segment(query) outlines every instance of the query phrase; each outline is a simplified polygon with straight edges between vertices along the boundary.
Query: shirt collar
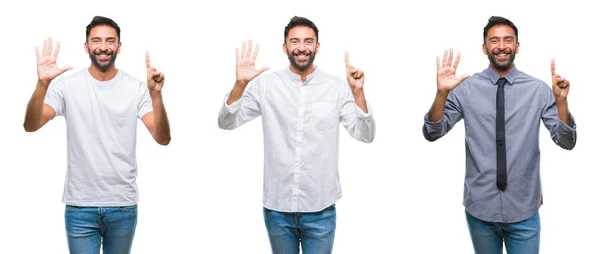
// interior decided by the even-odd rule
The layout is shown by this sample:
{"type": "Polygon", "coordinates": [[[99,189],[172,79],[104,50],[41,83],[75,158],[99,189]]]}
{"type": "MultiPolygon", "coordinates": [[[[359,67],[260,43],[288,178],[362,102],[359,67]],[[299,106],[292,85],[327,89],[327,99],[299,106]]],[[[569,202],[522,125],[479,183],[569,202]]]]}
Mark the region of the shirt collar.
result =
{"type": "MultiPolygon", "coordinates": [[[[286,72],[291,79],[301,84],[303,83],[301,79],[301,76],[291,71],[290,67],[288,67],[284,69],[286,69],[286,72]]],[[[317,67],[316,65],[313,65],[315,69],[313,72],[308,75],[305,83],[307,83],[318,75],[320,71],[317,67]]]]}
{"type": "MultiPolygon", "coordinates": [[[[488,77],[490,81],[494,85],[498,85],[498,80],[502,77],[496,73],[491,67],[491,65],[489,65],[487,69],[483,71],[488,77]]],[[[512,69],[504,76],[511,86],[514,82],[519,71],[518,70],[516,66],[516,64],[514,64],[512,69]]]]}

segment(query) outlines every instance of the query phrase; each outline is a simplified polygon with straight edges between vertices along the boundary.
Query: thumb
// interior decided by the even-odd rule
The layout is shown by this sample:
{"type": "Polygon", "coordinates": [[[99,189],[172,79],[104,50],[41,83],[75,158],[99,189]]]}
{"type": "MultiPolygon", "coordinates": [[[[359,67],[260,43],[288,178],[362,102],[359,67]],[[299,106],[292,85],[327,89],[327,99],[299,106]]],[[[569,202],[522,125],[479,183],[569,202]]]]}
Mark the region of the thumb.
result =
{"type": "Polygon", "coordinates": [[[259,75],[263,73],[265,71],[269,69],[269,67],[264,67],[258,70],[258,72],[259,74],[257,75],[259,75]]]}
{"type": "Polygon", "coordinates": [[[67,66],[62,68],[59,70],[59,75],[69,70],[73,69],[71,66],[67,66]]]}
{"type": "Polygon", "coordinates": [[[461,83],[467,78],[471,75],[468,74],[465,74],[458,79],[459,83],[461,83]]]}

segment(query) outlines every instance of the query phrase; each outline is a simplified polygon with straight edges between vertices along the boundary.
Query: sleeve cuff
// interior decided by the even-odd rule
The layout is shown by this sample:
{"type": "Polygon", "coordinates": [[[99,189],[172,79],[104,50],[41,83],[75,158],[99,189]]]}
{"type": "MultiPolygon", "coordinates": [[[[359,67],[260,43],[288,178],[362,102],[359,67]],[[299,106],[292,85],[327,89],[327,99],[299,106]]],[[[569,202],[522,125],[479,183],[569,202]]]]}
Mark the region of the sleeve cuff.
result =
{"type": "Polygon", "coordinates": [[[228,92],[224,97],[222,110],[223,110],[224,113],[228,113],[232,114],[239,110],[241,106],[241,102],[240,104],[241,99],[234,102],[229,105],[227,103],[230,93],[228,92]]]}
{"type": "Polygon", "coordinates": [[[363,110],[354,103],[355,112],[359,119],[366,120],[372,119],[372,109],[370,104],[369,101],[366,101],[366,104],[368,113],[363,112],[363,110]]]}
{"type": "Polygon", "coordinates": [[[559,120],[559,125],[558,125],[560,134],[561,133],[570,133],[575,132],[576,128],[576,123],[573,116],[569,113],[569,117],[573,127],[570,126],[565,123],[561,120],[559,120]]]}
{"type": "Polygon", "coordinates": [[[444,116],[438,121],[434,122],[429,120],[429,113],[426,113],[424,116],[424,123],[427,130],[432,131],[441,131],[443,126],[442,124],[445,116],[444,116]]]}

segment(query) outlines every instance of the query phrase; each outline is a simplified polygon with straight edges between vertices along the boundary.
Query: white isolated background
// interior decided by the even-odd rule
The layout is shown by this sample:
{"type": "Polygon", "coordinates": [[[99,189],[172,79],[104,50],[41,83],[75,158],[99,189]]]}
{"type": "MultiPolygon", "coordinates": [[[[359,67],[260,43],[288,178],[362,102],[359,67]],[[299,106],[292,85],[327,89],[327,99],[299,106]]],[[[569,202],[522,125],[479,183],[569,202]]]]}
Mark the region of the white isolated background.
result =
{"type": "Polygon", "coordinates": [[[542,227],[541,253],[592,253],[598,251],[598,180],[600,176],[597,160],[599,137],[595,132],[600,123],[597,116],[598,72],[598,22],[596,9],[583,1],[376,1],[135,1],[12,1],[1,4],[0,21],[2,27],[0,72],[2,77],[1,107],[0,203],[0,253],[68,253],[64,225],[64,205],[61,201],[66,165],[66,130],[63,118],[56,118],[36,133],[26,133],[22,127],[25,108],[36,83],[35,46],[40,46],[49,35],[62,44],[57,65],[75,67],[65,76],[90,65],[84,50],[85,27],[95,14],[113,18],[122,28],[122,48],[116,62],[118,67],[140,79],[145,80],[144,50],[149,50],[152,64],[165,73],[164,100],[171,124],[172,142],[166,147],[157,145],[140,122],[138,136],[138,154],[139,217],[132,253],[271,253],[262,215],[262,127],[259,118],[233,131],[220,130],[217,125],[217,116],[225,93],[232,88],[235,78],[235,48],[248,38],[261,45],[256,67],[269,66],[271,71],[287,67],[288,61],[281,48],[284,27],[293,15],[306,16],[319,27],[321,48],[314,63],[334,76],[345,77],[343,51],[350,50],[350,63],[366,72],[365,94],[372,106],[377,128],[375,142],[366,144],[353,140],[345,131],[341,131],[340,168],[343,196],[337,204],[338,218],[334,253],[473,253],[462,204],[464,172],[464,126],[461,121],[448,135],[433,143],[426,141],[421,132],[424,114],[428,111],[435,94],[435,58],[450,46],[463,55],[457,74],[473,74],[487,68],[488,61],[481,51],[482,29],[491,15],[506,16],[518,26],[521,48],[515,62],[520,70],[550,83],[550,60],[555,57],[557,72],[571,81],[569,105],[578,125],[578,143],[573,151],[562,150],[551,141],[547,129],[541,128],[541,158],[544,204],[540,211],[542,227]]]}

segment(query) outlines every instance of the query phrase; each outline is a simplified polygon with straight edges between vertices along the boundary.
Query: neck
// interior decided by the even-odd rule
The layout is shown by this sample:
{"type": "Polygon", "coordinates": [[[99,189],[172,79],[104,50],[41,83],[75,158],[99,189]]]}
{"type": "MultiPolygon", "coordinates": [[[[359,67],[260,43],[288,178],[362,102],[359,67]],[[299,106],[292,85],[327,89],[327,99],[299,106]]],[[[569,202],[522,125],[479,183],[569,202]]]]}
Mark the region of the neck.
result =
{"type": "Polygon", "coordinates": [[[290,70],[301,77],[302,82],[306,82],[307,76],[314,72],[315,70],[315,69],[314,65],[311,64],[308,68],[302,71],[295,68],[294,66],[290,65],[290,70]]]}
{"type": "Polygon", "coordinates": [[[504,77],[511,71],[514,66],[514,64],[512,64],[509,68],[505,69],[498,69],[492,65],[491,66],[491,67],[499,76],[504,77]]]}
{"type": "Polygon", "coordinates": [[[107,81],[112,79],[117,75],[118,71],[118,69],[114,66],[116,65],[111,65],[107,70],[103,71],[99,69],[95,66],[92,63],[91,65],[88,69],[92,77],[99,81],[107,81]]]}

